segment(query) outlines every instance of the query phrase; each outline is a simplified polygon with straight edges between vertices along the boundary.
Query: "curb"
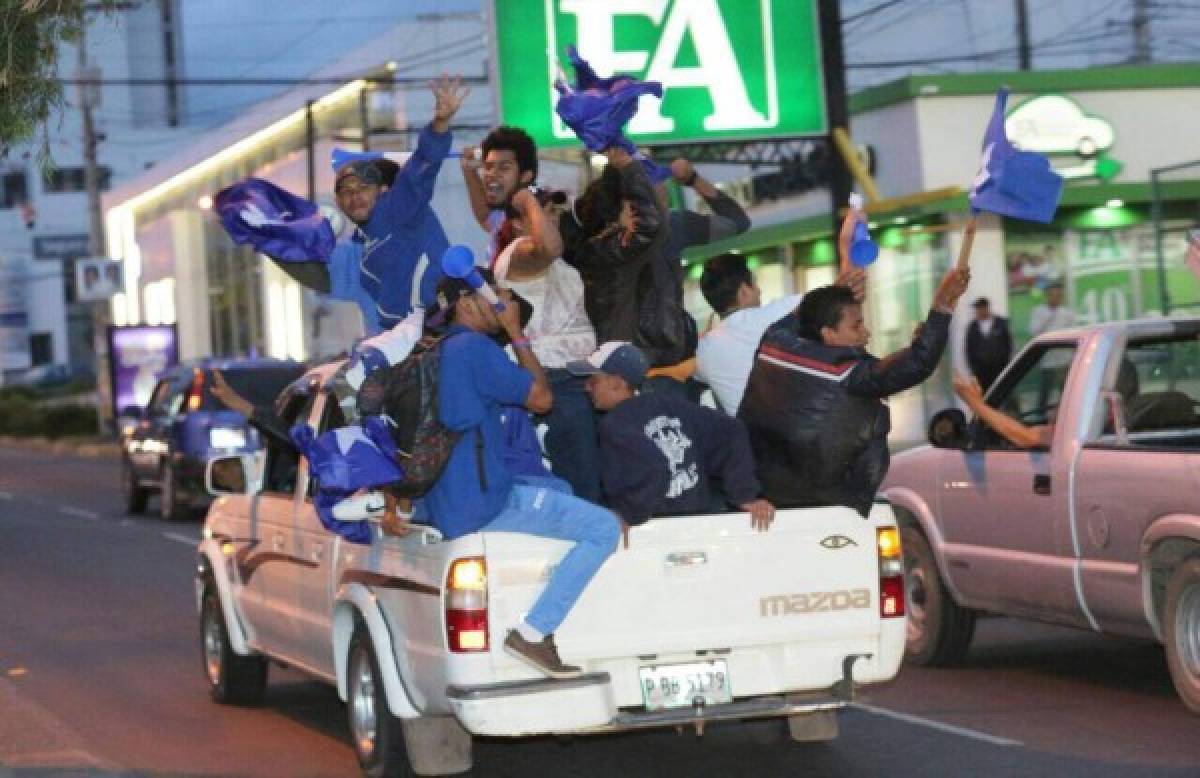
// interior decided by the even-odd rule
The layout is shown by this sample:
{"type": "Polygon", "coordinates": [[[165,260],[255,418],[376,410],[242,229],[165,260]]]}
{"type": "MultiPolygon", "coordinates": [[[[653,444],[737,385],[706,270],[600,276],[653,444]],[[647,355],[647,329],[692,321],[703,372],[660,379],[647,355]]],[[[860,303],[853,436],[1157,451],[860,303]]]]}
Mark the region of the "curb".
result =
{"type": "Polygon", "coordinates": [[[51,439],[40,437],[22,437],[0,436],[0,447],[12,449],[25,449],[57,454],[64,454],[96,458],[118,458],[122,449],[117,441],[111,440],[88,438],[75,439],[71,438],[51,439]]]}

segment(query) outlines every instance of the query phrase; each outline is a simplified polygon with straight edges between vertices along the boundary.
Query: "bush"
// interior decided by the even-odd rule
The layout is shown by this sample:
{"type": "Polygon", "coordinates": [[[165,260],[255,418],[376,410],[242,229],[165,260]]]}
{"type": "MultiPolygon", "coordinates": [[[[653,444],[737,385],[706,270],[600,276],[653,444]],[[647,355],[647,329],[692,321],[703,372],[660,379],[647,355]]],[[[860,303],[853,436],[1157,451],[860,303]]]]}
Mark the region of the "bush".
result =
{"type": "Polygon", "coordinates": [[[53,407],[45,408],[42,413],[43,435],[52,438],[71,436],[93,436],[98,434],[98,421],[96,407],[89,405],[67,404],[53,407]]]}
{"type": "Polygon", "coordinates": [[[43,412],[31,398],[21,393],[13,392],[6,392],[0,399],[0,434],[19,436],[30,436],[42,434],[43,430],[43,412]]]}

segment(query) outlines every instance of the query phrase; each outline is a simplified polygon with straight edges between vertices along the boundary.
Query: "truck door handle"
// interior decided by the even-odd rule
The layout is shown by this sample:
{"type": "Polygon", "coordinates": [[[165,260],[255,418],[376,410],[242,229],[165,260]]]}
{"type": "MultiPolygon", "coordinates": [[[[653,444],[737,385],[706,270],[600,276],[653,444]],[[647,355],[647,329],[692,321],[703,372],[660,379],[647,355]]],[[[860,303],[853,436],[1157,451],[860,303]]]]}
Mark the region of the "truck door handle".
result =
{"type": "Polygon", "coordinates": [[[282,533],[275,533],[273,536],[273,547],[275,551],[282,551],[284,544],[284,539],[282,533]]]}
{"type": "Polygon", "coordinates": [[[320,563],[323,555],[323,545],[317,544],[311,548],[311,557],[314,562],[320,563]]]}
{"type": "Polygon", "coordinates": [[[1052,495],[1052,482],[1050,474],[1035,474],[1033,478],[1033,493],[1040,495],[1052,495]]]}

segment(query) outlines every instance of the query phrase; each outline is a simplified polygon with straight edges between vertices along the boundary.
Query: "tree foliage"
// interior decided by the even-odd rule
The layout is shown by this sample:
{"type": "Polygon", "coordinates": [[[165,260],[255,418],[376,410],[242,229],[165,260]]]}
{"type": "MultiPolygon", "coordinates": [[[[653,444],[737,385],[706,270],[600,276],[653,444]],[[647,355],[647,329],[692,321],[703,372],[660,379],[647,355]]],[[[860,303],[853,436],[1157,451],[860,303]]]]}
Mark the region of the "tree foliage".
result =
{"type": "Polygon", "coordinates": [[[48,153],[47,123],[62,108],[64,101],[63,85],[58,76],[58,59],[61,43],[78,41],[86,12],[92,6],[80,0],[0,0],[0,158],[6,156],[13,147],[30,139],[42,128],[42,155],[48,153]]]}

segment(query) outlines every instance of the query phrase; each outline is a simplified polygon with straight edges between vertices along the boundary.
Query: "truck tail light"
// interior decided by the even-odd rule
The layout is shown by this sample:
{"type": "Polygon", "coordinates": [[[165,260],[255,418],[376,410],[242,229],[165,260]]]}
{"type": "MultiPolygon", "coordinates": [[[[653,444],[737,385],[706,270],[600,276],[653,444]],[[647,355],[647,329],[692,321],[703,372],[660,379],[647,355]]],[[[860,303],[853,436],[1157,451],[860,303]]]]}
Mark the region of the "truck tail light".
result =
{"type": "Polygon", "coordinates": [[[458,653],[487,651],[489,646],[487,600],[487,581],[485,560],[480,557],[468,557],[453,560],[447,573],[445,615],[447,641],[450,651],[458,653]]]}
{"type": "Polygon", "coordinates": [[[880,598],[880,614],[882,618],[902,617],[905,613],[905,588],[903,558],[899,530],[895,527],[886,527],[877,529],[877,543],[879,564],[880,598]]]}
{"type": "Polygon", "coordinates": [[[200,409],[203,401],[204,383],[204,371],[198,368],[194,368],[192,382],[188,393],[187,404],[188,411],[196,411],[200,409]]]}

